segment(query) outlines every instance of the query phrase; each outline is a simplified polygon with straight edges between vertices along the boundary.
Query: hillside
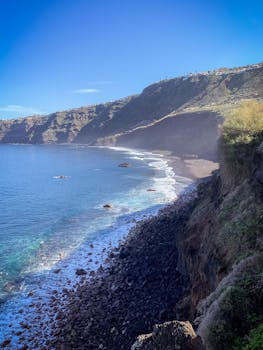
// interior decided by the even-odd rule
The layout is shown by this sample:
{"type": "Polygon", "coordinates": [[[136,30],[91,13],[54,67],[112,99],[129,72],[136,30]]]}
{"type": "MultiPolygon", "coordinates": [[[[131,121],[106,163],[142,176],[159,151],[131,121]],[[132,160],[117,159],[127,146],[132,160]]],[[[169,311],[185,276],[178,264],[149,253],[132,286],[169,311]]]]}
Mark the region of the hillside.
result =
{"type": "Polygon", "coordinates": [[[234,69],[224,69],[208,72],[192,74],[158,82],[149,86],[143,90],[141,94],[107,103],[73,109],[68,111],[58,112],[45,116],[36,116],[11,120],[0,120],[0,143],[84,143],[90,145],[115,145],[149,149],[168,150],[179,156],[194,154],[201,158],[216,159],[216,141],[218,137],[218,126],[222,121],[222,109],[237,103],[242,99],[263,98],[263,63],[234,69]],[[192,140],[186,144],[185,140],[192,140]]]}

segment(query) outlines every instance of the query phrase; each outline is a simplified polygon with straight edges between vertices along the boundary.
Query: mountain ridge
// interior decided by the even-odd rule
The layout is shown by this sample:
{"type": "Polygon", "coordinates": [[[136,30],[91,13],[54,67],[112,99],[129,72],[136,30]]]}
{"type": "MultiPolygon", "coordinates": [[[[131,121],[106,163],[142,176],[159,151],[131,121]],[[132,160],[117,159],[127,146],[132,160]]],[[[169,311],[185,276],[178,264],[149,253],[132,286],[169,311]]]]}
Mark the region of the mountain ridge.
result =
{"type": "MultiPolygon", "coordinates": [[[[153,83],[145,88],[140,94],[134,95],[114,101],[52,113],[46,116],[33,116],[9,120],[0,120],[0,143],[27,143],[31,144],[54,143],[81,143],[89,145],[107,145],[128,146],[136,148],[155,149],[167,150],[180,156],[178,150],[184,140],[190,135],[192,147],[188,147],[185,153],[194,154],[199,140],[208,135],[205,129],[209,130],[210,139],[218,140],[218,127],[221,123],[224,110],[227,105],[232,107],[245,99],[263,99],[263,63],[235,68],[222,68],[217,70],[190,74],[153,83]],[[154,134],[164,134],[164,131],[170,140],[169,145],[161,140],[154,141],[154,134]],[[191,123],[195,125],[196,133],[190,133],[191,123]],[[194,122],[198,117],[199,123],[194,122]],[[150,138],[153,142],[149,143],[150,138]]],[[[216,158],[216,146],[214,142],[208,158],[216,158]]],[[[206,157],[206,148],[199,150],[198,157],[206,157]]]]}

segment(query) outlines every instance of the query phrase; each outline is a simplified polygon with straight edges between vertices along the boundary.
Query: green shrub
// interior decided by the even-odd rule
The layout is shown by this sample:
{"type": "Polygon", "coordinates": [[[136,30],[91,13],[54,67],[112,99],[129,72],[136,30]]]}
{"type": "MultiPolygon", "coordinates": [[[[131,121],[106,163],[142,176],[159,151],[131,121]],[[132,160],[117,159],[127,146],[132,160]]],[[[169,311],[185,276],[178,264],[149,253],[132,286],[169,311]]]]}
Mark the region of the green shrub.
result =
{"type": "Polygon", "coordinates": [[[239,338],[236,339],[232,348],[232,350],[262,350],[263,348],[263,323],[261,323],[255,328],[250,331],[248,336],[244,337],[243,339],[239,338]]]}
{"type": "Polygon", "coordinates": [[[248,342],[242,349],[243,350],[262,350],[263,348],[263,323],[261,323],[258,327],[250,331],[248,342]]]}
{"type": "Polygon", "coordinates": [[[242,279],[233,287],[228,291],[220,305],[220,312],[219,316],[210,327],[209,338],[209,342],[216,345],[216,350],[257,350],[262,348],[244,347],[245,346],[253,346],[250,344],[258,344],[261,340],[260,332],[262,328],[258,329],[258,325],[263,321],[262,310],[262,291],[257,287],[257,283],[262,277],[258,271],[255,271],[255,274],[245,274],[242,279]]]}
{"type": "Polygon", "coordinates": [[[236,205],[236,201],[232,200],[231,202],[221,208],[218,215],[220,224],[220,230],[217,239],[218,244],[226,251],[226,258],[233,263],[237,262],[254,253],[263,249],[261,243],[263,228],[263,205],[257,203],[256,200],[251,204],[241,210],[236,205]]]}

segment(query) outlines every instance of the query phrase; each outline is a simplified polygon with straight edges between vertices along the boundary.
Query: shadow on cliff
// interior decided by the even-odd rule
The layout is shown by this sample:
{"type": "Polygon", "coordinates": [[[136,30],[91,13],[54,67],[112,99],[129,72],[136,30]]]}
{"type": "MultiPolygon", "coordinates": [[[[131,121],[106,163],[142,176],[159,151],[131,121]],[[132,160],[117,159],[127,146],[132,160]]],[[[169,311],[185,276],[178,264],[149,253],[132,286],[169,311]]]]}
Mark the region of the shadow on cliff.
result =
{"type": "Polygon", "coordinates": [[[123,135],[117,138],[116,145],[120,146],[124,146],[132,148],[139,148],[153,150],[170,151],[172,155],[184,158],[189,158],[193,157],[216,161],[217,159],[217,144],[220,132],[219,127],[223,121],[223,117],[214,112],[207,111],[193,113],[181,114],[169,117],[153,125],[123,135]]]}

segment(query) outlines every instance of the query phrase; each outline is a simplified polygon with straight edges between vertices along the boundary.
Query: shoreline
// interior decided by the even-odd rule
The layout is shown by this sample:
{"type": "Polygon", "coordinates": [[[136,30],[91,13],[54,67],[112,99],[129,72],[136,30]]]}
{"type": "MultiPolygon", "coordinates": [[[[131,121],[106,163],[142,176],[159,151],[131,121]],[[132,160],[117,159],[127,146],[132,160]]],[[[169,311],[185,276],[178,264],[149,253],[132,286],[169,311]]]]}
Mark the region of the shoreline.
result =
{"type": "Polygon", "coordinates": [[[173,155],[173,152],[168,150],[161,150],[155,149],[151,150],[143,149],[134,149],[126,147],[116,146],[89,146],[87,147],[101,148],[112,149],[118,151],[141,153],[146,155],[150,155],[159,157],[163,158],[172,169],[174,174],[174,176],[186,178],[199,182],[203,178],[211,176],[213,171],[217,170],[219,167],[219,162],[215,160],[208,160],[203,158],[199,158],[196,154],[181,157],[173,155]]]}
{"type": "MultiPolygon", "coordinates": [[[[165,203],[160,204],[150,210],[146,209],[139,213],[131,213],[125,216],[130,217],[123,220],[122,224],[116,222],[113,228],[111,226],[110,231],[114,235],[109,237],[110,241],[108,246],[102,243],[100,248],[97,251],[97,257],[89,241],[85,242],[80,249],[75,252],[71,258],[63,260],[57,263],[51,270],[41,274],[35,274],[34,279],[34,283],[27,287],[23,292],[20,308],[16,307],[18,315],[10,319],[7,318],[0,323],[5,322],[6,328],[9,331],[2,334],[1,341],[11,337],[13,346],[19,347],[20,345],[27,344],[28,340],[40,331],[39,326],[34,327],[34,323],[41,321],[40,326],[42,327],[56,317],[56,310],[63,306],[54,306],[54,299],[65,300],[65,290],[74,291],[79,280],[94,278],[94,274],[100,274],[110,261],[108,258],[108,253],[117,248],[135,227],[138,222],[143,222],[157,216],[159,210],[164,208],[176,198],[174,197],[165,203]],[[46,279],[50,280],[54,282],[53,288],[49,287],[42,289],[46,279]],[[82,249],[83,256],[77,264],[78,256],[82,249]],[[75,271],[83,269],[84,266],[85,274],[82,270],[79,275],[75,275],[75,271]],[[91,258],[93,266],[88,266],[91,262],[91,258]],[[86,258],[86,265],[83,263],[86,258]],[[64,269],[64,276],[61,274],[64,269]],[[76,257],[74,261],[74,254],[76,257]]],[[[158,155],[156,158],[152,152],[146,152],[152,162],[148,162],[148,166],[158,169],[156,162],[161,161],[166,165],[166,176],[164,181],[171,177],[171,171],[173,171],[168,164],[166,157],[158,155]]],[[[48,336],[49,331],[47,326],[44,332],[42,339],[48,336]]],[[[140,151],[135,150],[136,155],[139,151],[144,156],[147,154],[140,151]]],[[[15,304],[15,299],[9,302],[15,304]]],[[[169,187],[175,184],[170,182],[169,187]]],[[[173,173],[173,178],[177,176],[173,173]]],[[[129,149],[129,152],[133,151],[129,149]]]]}
{"type": "Polygon", "coordinates": [[[138,222],[129,232],[127,236],[119,245],[108,252],[108,259],[110,263],[101,271],[93,276],[89,281],[84,279],[79,282],[74,291],[65,292],[67,302],[64,310],[58,316],[52,339],[47,343],[57,349],[63,348],[68,349],[80,349],[129,350],[139,334],[147,333],[151,330],[154,323],[160,323],[165,320],[174,319],[174,307],[181,299],[187,286],[187,280],[175,269],[178,257],[173,232],[167,232],[167,225],[171,224],[170,219],[177,213],[177,217],[172,224],[178,227],[184,224],[184,218],[181,222],[181,216],[187,218],[189,212],[188,207],[195,198],[195,190],[181,195],[176,202],[170,204],[159,210],[158,214],[138,222]]]}
{"type": "Polygon", "coordinates": [[[162,155],[167,158],[168,163],[172,167],[173,171],[177,173],[177,175],[191,179],[197,182],[202,181],[202,179],[211,176],[213,171],[218,170],[219,166],[219,162],[217,161],[207,160],[203,158],[199,158],[193,154],[192,157],[182,157],[174,156],[171,151],[166,151],[152,150],[153,154],[157,154],[162,155]]]}

